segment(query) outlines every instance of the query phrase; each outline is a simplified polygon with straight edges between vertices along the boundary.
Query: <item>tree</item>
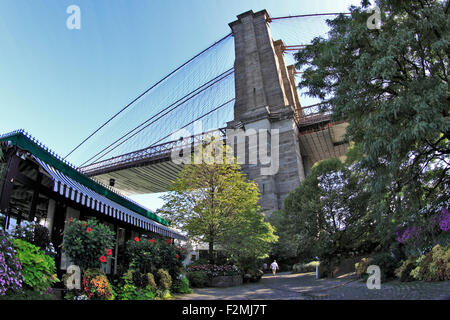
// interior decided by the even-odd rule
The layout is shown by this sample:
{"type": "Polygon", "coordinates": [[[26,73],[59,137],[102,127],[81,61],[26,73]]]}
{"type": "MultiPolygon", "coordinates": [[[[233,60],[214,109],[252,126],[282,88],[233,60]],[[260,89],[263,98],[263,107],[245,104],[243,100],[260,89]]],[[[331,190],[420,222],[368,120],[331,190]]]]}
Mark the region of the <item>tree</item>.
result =
{"type": "Polygon", "coordinates": [[[319,162],[313,166],[311,174],[302,181],[301,185],[288,195],[285,201],[285,214],[288,222],[292,227],[299,240],[298,247],[299,258],[303,260],[312,259],[317,256],[322,260],[331,261],[335,256],[340,255],[344,256],[354,252],[363,250],[364,246],[370,245],[372,241],[369,236],[372,228],[367,215],[368,211],[368,194],[358,183],[358,179],[337,159],[333,158],[319,162]]]}
{"type": "MultiPolygon", "coordinates": [[[[240,167],[235,158],[224,158],[229,150],[224,146],[224,157],[219,161],[215,149],[211,151],[206,145],[202,163],[186,165],[172,185],[168,194],[162,198],[167,202],[158,213],[170,219],[181,229],[187,231],[189,237],[195,240],[209,243],[209,261],[214,264],[213,250],[215,244],[220,245],[230,252],[235,252],[236,242],[246,239],[247,243],[257,243],[253,253],[261,254],[267,246],[263,244],[273,238],[271,226],[263,221],[258,207],[259,191],[257,185],[253,182],[246,180],[244,175],[240,171],[240,167]],[[246,230],[246,235],[241,231],[246,230]]],[[[245,251],[241,242],[241,251],[250,254],[251,249],[247,246],[245,251]]]]}
{"type": "Polygon", "coordinates": [[[425,225],[445,207],[449,204],[450,137],[448,73],[450,34],[449,1],[423,0],[407,1],[381,0],[375,3],[380,8],[382,24],[381,29],[367,29],[367,21],[371,13],[365,11],[370,1],[363,1],[361,7],[350,7],[351,16],[341,15],[329,22],[330,30],[328,39],[316,38],[311,45],[298,52],[296,66],[304,72],[299,86],[307,89],[309,95],[323,100],[322,109],[332,111],[333,120],[348,120],[347,138],[359,146],[363,155],[360,165],[370,176],[374,218],[381,235],[385,237],[386,243],[392,239],[395,229],[405,223],[418,223],[425,225]]]}

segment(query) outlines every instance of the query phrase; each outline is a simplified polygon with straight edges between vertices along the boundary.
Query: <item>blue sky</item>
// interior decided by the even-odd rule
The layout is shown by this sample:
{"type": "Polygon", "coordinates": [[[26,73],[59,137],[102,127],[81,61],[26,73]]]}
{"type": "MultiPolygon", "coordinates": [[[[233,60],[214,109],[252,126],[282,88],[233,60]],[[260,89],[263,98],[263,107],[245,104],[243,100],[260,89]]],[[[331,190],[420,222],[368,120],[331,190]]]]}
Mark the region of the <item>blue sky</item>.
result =
{"type": "MultiPolygon", "coordinates": [[[[236,19],[236,15],[251,9],[255,12],[265,8],[273,17],[300,14],[347,11],[348,6],[360,2],[348,0],[326,0],[322,1],[296,0],[261,1],[253,0],[113,0],[0,0],[0,133],[5,133],[16,129],[23,128],[58,153],[64,156],[98,126],[156,81],[189,58],[230,32],[228,24],[236,19]],[[69,30],[66,26],[66,8],[73,3],[81,8],[81,30],[69,30]]],[[[155,197],[141,196],[135,198],[152,209],[161,205],[161,201],[155,201],[155,197]]]]}

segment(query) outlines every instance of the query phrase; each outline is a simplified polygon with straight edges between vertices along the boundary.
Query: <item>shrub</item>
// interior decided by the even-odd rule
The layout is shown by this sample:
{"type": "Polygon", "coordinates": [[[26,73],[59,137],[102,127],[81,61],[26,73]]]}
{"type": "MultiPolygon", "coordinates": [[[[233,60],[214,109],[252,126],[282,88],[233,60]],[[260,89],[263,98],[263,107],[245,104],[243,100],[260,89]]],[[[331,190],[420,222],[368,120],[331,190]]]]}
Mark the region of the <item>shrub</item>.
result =
{"type": "Polygon", "coordinates": [[[192,287],[200,288],[209,286],[209,279],[208,275],[206,271],[190,271],[187,273],[187,277],[192,287]]]}
{"type": "Polygon", "coordinates": [[[416,262],[417,258],[415,257],[409,257],[407,260],[403,261],[401,265],[395,270],[395,274],[398,279],[402,282],[406,282],[415,280],[413,279],[415,278],[411,275],[411,271],[416,267],[416,262]]]}
{"type": "Polygon", "coordinates": [[[20,226],[15,229],[13,234],[14,238],[21,239],[30,243],[38,247],[42,250],[47,254],[53,257],[57,255],[51,242],[49,230],[45,227],[35,222],[30,222],[20,226]]]}
{"type": "Polygon", "coordinates": [[[170,275],[167,270],[161,269],[160,268],[157,272],[156,276],[158,285],[161,289],[165,290],[169,290],[172,284],[172,279],[170,275]]]}
{"type": "Polygon", "coordinates": [[[298,263],[294,265],[293,264],[292,271],[294,273],[299,273],[314,272],[316,271],[316,267],[319,266],[320,262],[318,261],[313,261],[305,264],[303,263],[298,263]]]}
{"type": "Polygon", "coordinates": [[[89,299],[98,300],[114,300],[114,294],[112,289],[105,274],[97,269],[87,269],[83,274],[82,285],[83,291],[89,299]]]}
{"type": "Polygon", "coordinates": [[[362,258],[361,261],[355,264],[355,272],[358,276],[362,278],[365,277],[367,269],[369,265],[369,258],[362,258]]]}
{"type": "Polygon", "coordinates": [[[184,275],[182,275],[174,279],[172,286],[172,291],[176,293],[187,294],[192,293],[193,291],[189,286],[189,282],[188,278],[184,275]]]}
{"type": "Polygon", "coordinates": [[[155,274],[160,269],[164,269],[168,271],[170,275],[174,278],[180,274],[183,267],[182,261],[184,260],[187,251],[183,248],[175,246],[170,239],[163,240],[159,239],[148,239],[144,237],[141,238],[137,237],[127,242],[127,254],[130,261],[130,267],[142,273],[150,273],[155,274]]]}
{"type": "Polygon", "coordinates": [[[439,245],[435,245],[431,251],[424,255],[423,255],[416,260],[417,267],[412,270],[411,274],[416,280],[433,281],[441,281],[450,280],[450,246],[442,247],[439,245]]]}
{"type": "Polygon", "coordinates": [[[109,227],[99,223],[94,219],[89,219],[88,222],[70,218],[64,231],[63,251],[71,260],[74,264],[79,266],[84,270],[91,268],[99,268],[103,262],[106,262],[106,256],[112,254],[111,248],[113,247],[114,241],[114,232],[109,229],[109,227]]]}
{"type": "Polygon", "coordinates": [[[189,266],[187,269],[188,272],[197,271],[205,271],[209,278],[215,277],[218,276],[227,276],[240,275],[241,271],[235,266],[231,265],[197,265],[193,266],[189,266]]]}
{"type": "Polygon", "coordinates": [[[261,270],[257,268],[247,269],[243,276],[243,280],[246,281],[254,282],[258,282],[264,274],[265,273],[261,270]]]}
{"type": "Polygon", "coordinates": [[[10,240],[2,230],[0,230],[0,296],[4,296],[6,294],[11,294],[21,289],[23,284],[24,279],[21,273],[22,266],[17,256],[17,252],[10,240]]]}
{"type": "Polygon", "coordinates": [[[391,254],[386,252],[382,252],[375,255],[371,258],[369,260],[369,265],[375,265],[379,266],[381,273],[381,281],[383,282],[389,279],[390,279],[394,278],[395,274],[395,270],[397,269],[399,265],[399,261],[394,258],[391,254]]]}
{"type": "Polygon", "coordinates": [[[17,251],[17,256],[22,266],[21,274],[23,275],[24,281],[29,288],[42,293],[52,286],[52,284],[59,281],[56,276],[56,267],[53,258],[45,254],[39,247],[20,239],[14,239],[13,243],[17,251]]]}

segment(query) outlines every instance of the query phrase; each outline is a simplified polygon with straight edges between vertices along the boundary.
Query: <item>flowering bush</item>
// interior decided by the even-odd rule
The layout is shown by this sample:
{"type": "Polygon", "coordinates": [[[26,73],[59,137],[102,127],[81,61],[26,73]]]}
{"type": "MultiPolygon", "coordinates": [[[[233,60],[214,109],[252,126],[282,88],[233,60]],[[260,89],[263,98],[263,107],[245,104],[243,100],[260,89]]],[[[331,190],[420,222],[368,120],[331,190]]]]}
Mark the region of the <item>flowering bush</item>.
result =
{"type": "Polygon", "coordinates": [[[445,232],[450,230],[450,214],[446,208],[442,208],[440,217],[439,222],[440,229],[445,232]]]}
{"type": "Polygon", "coordinates": [[[50,237],[49,231],[46,227],[39,224],[35,222],[26,222],[28,223],[23,223],[14,230],[13,237],[17,239],[21,239],[38,247],[44,251],[44,252],[52,257],[56,257],[56,252],[51,242],[50,237]]]}
{"type": "Polygon", "coordinates": [[[112,254],[112,248],[114,244],[114,232],[110,230],[110,228],[98,222],[94,219],[90,219],[87,221],[81,221],[77,219],[70,218],[64,232],[63,251],[71,260],[74,264],[79,266],[83,269],[94,268],[100,267],[102,263],[106,262],[106,257],[112,254]]]}
{"type": "Polygon", "coordinates": [[[412,270],[410,274],[417,280],[432,281],[441,281],[450,280],[450,246],[444,247],[439,246],[441,245],[435,245],[431,251],[424,255],[423,255],[416,260],[417,267],[412,270]]]}
{"type": "Polygon", "coordinates": [[[2,230],[0,230],[0,297],[12,291],[16,291],[21,289],[24,281],[23,277],[21,273],[22,266],[19,260],[16,255],[16,251],[11,242],[2,230]]]}
{"type": "Polygon", "coordinates": [[[186,250],[173,244],[170,240],[140,238],[136,237],[127,243],[127,252],[130,262],[130,268],[145,274],[148,273],[156,274],[159,269],[163,269],[168,270],[171,276],[175,277],[179,275],[183,266],[182,262],[185,258],[186,254],[186,250]]]}
{"type": "Polygon", "coordinates": [[[417,266],[416,262],[417,258],[415,257],[409,257],[407,260],[403,261],[399,268],[396,269],[395,272],[396,277],[402,282],[406,282],[415,280],[413,279],[415,278],[411,275],[411,271],[417,266]]]}
{"type": "Polygon", "coordinates": [[[24,282],[29,288],[42,293],[47,292],[50,287],[55,283],[59,281],[56,276],[56,268],[54,259],[44,253],[45,252],[38,247],[21,239],[14,239],[13,243],[17,251],[17,256],[22,266],[21,274],[23,274],[24,282]]]}
{"type": "Polygon", "coordinates": [[[111,287],[105,274],[101,272],[97,269],[89,269],[84,272],[82,280],[82,289],[84,293],[89,299],[98,300],[114,300],[114,296],[113,291],[111,287]]]}
{"type": "Polygon", "coordinates": [[[210,278],[218,276],[228,276],[241,275],[241,272],[236,266],[232,265],[212,265],[208,264],[206,265],[202,265],[190,266],[187,268],[187,272],[204,271],[210,278]]]}

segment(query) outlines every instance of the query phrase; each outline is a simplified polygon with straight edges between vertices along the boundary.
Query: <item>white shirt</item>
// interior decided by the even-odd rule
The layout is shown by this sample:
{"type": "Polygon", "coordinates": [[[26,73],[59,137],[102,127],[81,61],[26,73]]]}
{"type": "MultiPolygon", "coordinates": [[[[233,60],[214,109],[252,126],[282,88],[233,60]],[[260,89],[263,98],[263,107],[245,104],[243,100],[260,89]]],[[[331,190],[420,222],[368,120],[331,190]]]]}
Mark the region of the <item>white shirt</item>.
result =
{"type": "Polygon", "coordinates": [[[278,264],[275,262],[274,261],[271,265],[271,269],[277,269],[278,268],[278,264]]]}

